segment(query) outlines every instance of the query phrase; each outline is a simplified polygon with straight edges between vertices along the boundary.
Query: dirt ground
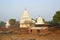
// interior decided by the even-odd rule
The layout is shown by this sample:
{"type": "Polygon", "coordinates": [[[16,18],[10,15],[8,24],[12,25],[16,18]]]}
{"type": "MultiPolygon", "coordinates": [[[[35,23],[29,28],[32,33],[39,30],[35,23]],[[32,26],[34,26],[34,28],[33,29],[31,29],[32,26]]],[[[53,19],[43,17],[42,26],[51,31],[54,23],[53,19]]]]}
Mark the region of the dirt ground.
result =
{"type": "Polygon", "coordinates": [[[0,40],[60,40],[60,30],[57,30],[55,31],[45,35],[39,35],[27,34],[0,34],[0,40]]]}

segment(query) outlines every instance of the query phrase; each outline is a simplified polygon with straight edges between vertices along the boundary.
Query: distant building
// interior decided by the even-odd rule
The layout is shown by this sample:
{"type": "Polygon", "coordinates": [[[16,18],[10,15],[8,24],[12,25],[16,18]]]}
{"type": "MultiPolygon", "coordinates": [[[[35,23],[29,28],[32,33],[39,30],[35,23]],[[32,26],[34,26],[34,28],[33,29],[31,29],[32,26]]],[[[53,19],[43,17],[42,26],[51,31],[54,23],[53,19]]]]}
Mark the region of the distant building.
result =
{"type": "Polygon", "coordinates": [[[6,21],[6,23],[5,28],[9,28],[10,24],[9,25],[9,21],[6,21]]]}

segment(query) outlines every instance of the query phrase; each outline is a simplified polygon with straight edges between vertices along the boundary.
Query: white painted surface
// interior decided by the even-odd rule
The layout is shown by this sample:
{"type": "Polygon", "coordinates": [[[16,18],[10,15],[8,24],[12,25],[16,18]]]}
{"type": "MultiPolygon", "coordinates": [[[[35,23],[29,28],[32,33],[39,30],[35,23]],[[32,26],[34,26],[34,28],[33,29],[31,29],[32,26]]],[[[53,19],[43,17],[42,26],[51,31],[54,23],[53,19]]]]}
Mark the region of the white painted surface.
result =
{"type": "Polygon", "coordinates": [[[37,24],[45,24],[42,18],[42,17],[39,16],[37,19],[36,25],[37,24]]]}
{"type": "Polygon", "coordinates": [[[27,10],[25,8],[23,16],[21,18],[20,23],[24,23],[24,21],[27,21],[25,20],[30,21],[31,21],[31,19],[29,15],[27,10]]]}
{"type": "Polygon", "coordinates": [[[6,21],[6,25],[5,25],[7,29],[10,25],[9,22],[9,21],[6,21]]]}

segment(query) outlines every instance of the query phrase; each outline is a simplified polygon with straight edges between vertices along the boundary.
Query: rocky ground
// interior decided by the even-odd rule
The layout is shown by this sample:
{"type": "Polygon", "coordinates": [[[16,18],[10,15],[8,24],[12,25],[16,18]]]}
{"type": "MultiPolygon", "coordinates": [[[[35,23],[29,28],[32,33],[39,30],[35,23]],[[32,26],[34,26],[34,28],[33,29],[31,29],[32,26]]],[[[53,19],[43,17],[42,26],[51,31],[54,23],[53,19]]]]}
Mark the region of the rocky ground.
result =
{"type": "Polygon", "coordinates": [[[55,30],[55,31],[45,35],[38,35],[26,34],[0,34],[0,40],[60,40],[60,30],[55,30]]]}

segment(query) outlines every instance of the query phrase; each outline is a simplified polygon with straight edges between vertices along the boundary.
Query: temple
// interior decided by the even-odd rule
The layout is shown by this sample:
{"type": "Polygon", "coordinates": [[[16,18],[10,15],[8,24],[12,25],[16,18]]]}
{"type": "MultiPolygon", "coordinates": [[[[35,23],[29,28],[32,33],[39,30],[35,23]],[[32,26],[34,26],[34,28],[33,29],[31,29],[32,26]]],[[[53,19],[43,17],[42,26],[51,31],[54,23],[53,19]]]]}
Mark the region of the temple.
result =
{"type": "Polygon", "coordinates": [[[25,8],[24,13],[21,18],[20,23],[24,23],[24,21],[27,21],[25,20],[30,21],[31,21],[31,19],[29,15],[27,10],[25,8]]]}
{"type": "Polygon", "coordinates": [[[26,23],[29,22],[34,22],[34,20],[32,20],[28,13],[27,9],[25,9],[20,21],[20,28],[26,28],[30,26],[31,25],[27,24],[29,26],[26,26],[26,23]]]}
{"type": "MultiPolygon", "coordinates": [[[[31,17],[30,17],[27,9],[25,9],[23,15],[21,16],[20,23],[20,28],[19,26],[20,30],[19,29],[20,33],[24,34],[22,33],[26,34],[24,33],[34,34],[47,33],[48,33],[47,30],[48,32],[48,28],[49,27],[45,26],[45,23],[42,17],[39,16],[36,21],[31,19],[31,17]]],[[[10,25],[9,22],[6,22],[6,27],[7,29],[10,25]]]]}

